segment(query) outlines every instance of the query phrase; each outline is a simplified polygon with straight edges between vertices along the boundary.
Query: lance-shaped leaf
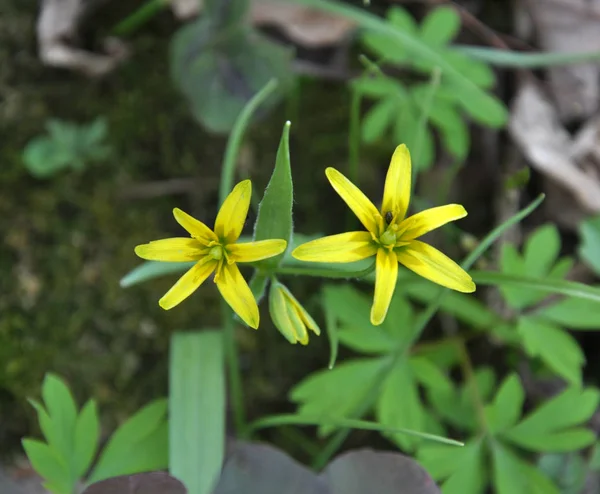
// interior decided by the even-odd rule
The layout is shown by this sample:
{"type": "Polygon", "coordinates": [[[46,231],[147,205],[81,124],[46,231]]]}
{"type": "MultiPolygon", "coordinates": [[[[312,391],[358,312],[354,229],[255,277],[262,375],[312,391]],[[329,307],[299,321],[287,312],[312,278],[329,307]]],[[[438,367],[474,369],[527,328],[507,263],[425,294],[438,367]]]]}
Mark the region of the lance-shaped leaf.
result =
{"type": "Polygon", "coordinates": [[[225,382],[223,360],[222,336],[220,331],[202,331],[176,334],[172,341],[170,363],[170,375],[169,458],[170,473],[184,482],[191,494],[207,494],[212,492],[220,474],[224,455],[225,437],[225,382]]]}
{"type": "MultiPolygon", "coordinates": [[[[291,123],[287,121],[284,126],[277,153],[275,166],[272,175],[264,193],[263,198],[259,206],[258,214],[254,230],[254,240],[283,239],[288,242],[288,250],[290,246],[293,229],[292,209],[293,203],[293,187],[291,171],[289,144],[289,131],[291,123]]],[[[258,265],[272,269],[279,265],[285,254],[285,251],[279,255],[261,261],[258,265]]]]}

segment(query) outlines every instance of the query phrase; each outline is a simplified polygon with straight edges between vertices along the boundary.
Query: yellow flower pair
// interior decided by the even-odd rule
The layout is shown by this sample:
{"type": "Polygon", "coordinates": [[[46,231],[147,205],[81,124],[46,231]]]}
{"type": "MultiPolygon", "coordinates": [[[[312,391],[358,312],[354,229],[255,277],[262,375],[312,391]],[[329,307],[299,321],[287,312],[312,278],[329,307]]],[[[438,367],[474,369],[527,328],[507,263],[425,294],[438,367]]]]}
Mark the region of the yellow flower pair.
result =
{"type": "MultiPolygon", "coordinates": [[[[428,279],[446,287],[463,292],[474,292],[475,286],[469,275],[450,259],[435,248],[416,239],[422,235],[449,222],[462,218],[467,214],[462,206],[454,204],[430,209],[406,218],[411,190],[411,164],[409,152],[404,144],[396,148],[387,174],[381,211],[377,209],[365,195],[343,175],[333,168],[327,168],[326,174],[332,186],[357,216],[367,231],[343,233],[322,238],[301,245],[291,253],[298,260],[317,262],[352,262],[371,257],[376,257],[376,277],[374,301],[371,312],[371,322],[376,325],[381,324],[385,318],[396,284],[399,263],[428,279]]],[[[241,233],[250,204],[251,184],[248,179],[237,185],[224,202],[216,218],[214,230],[178,209],[174,209],[175,220],[190,234],[192,238],[174,238],[156,241],[135,247],[136,254],[144,259],[163,261],[197,261],[158,302],[162,308],[169,309],[180,303],[192,293],[215,271],[214,280],[222,296],[245,323],[254,328],[259,326],[259,311],[254,297],[235,263],[257,261],[278,255],[286,250],[287,242],[282,239],[265,240],[256,242],[236,243],[241,233]]],[[[304,343],[308,341],[307,327],[318,333],[318,326],[283,285],[277,285],[279,301],[275,313],[277,325],[291,328],[288,339],[304,343]]]]}

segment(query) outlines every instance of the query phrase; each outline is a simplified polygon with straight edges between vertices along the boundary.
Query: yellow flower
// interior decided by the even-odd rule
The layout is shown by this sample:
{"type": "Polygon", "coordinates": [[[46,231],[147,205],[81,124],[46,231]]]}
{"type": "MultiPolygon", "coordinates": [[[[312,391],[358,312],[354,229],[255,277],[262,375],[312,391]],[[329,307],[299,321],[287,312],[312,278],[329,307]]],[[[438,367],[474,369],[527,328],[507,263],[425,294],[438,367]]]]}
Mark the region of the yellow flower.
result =
{"type": "Polygon", "coordinates": [[[288,242],[284,240],[267,240],[245,243],[236,243],[242,231],[249,207],[251,194],[251,180],[245,180],[236,185],[221,207],[215,221],[214,231],[203,223],[177,208],[172,211],[176,220],[191,236],[191,238],[172,238],[150,242],[136,247],[134,252],[142,259],[172,262],[197,261],[195,265],[185,273],[159,301],[160,306],[166,310],[173,308],[189,296],[215,271],[214,280],[223,298],[245,323],[256,329],[259,324],[259,313],[256,301],[248,285],[242,276],[236,263],[257,261],[277,255],[284,251],[288,242]]]}
{"type": "Polygon", "coordinates": [[[396,284],[399,262],[416,273],[438,284],[458,291],[467,293],[475,291],[475,285],[469,275],[453,261],[441,252],[416,238],[447,223],[464,217],[468,214],[462,205],[452,204],[429,209],[405,219],[409,204],[411,187],[411,161],[408,149],[404,144],[397,147],[392,157],[385,183],[381,213],[362,192],[343,175],[333,168],[327,168],[326,174],[332,186],[355,214],[368,231],[350,232],[329,236],[306,243],[296,248],[292,253],[296,259],[313,262],[354,262],[370,257],[376,257],[376,278],[373,304],[370,315],[372,324],[379,325],[384,321],[396,284]]]}
{"type": "Polygon", "coordinates": [[[308,344],[309,338],[307,329],[311,330],[318,335],[320,335],[320,329],[313,319],[286,287],[277,281],[273,281],[270,291],[270,311],[273,322],[277,328],[289,342],[293,344],[300,342],[303,346],[308,344]]]}

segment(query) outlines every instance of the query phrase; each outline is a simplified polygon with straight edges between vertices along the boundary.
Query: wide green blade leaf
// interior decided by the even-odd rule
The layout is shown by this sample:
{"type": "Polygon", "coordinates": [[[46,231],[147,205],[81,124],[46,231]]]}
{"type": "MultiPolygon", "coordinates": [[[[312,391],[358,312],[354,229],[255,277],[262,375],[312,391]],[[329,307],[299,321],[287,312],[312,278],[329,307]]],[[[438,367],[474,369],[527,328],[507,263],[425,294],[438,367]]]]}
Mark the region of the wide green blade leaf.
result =
{"type": "Polygon", "coordinates": [[[493,402],[490,406],[486,408],[486,414],[489,425],[493,432],[497,432],[511,427],[516,424],[521,415],[522,408],[525,398],[525,393],[518,376],[515,374],[511,374],[505,379],[497,393],[493,402]]]}
{"type": "MultiPolygon", "coordinates": [[[[283,239],[288,242],[288,250],[291,242],[293,227],[292,211],[293,203],[293,187],[291,171],[289,144],[289,132],[291,124],[288,120],[284,126],[282,135],[277,153],[275,166],[270,181],[266,188],[258,210],[258,214],[254,230],[254,240],[283,239]]],[[[265,268],[273,268],[279,265],[286,252],[262,261],[258,265],[265,268]]]]}
{"type": "Polygon", "coordinates": [[[558,325],[568,327],[569,329],[588,330],[596,330],[600,328],[600,304],[594,301],[571,298],[565,298],[552,305],[545,306],[534,312],[535,316],[552,322],[558,325]]]}
{"type": "Polygon", "coordinates": [[[223,338],[220,331],[204,331],[200,332],[178,333],[172,338],[170,362],[169,470],[172,475],[182,481],[187,487],[189,494],[206,494],[211,493],[219,477],[224,456],[225,440],[225,381],[223,359],[223,338]]]}
{"type": "Polygon", "coordinates": [[[596,216],[583,221],[579,226],[579,232],[581,236],[581,243],[579,247],[579,255],[588,266],[592,268],[597,275],[600,274],[600,216],[596,216]]]}
{"type": "Polygon", "coordinates": [[[421,26],[421,31],[420,36],[422,41],[430,45],[440,47],[448,44],[456,36],[460,29],[460,18],[455,9],[449,6],[443,6],[432,9],[423,20],[421,26]]]}
{"type": "Polygon", "coordinates": [[[108,442],[88,480],[91,483],[112,477],[155,470],[163,469],[168,466],[168,433],[166,421],[167,402],[164,398],[148,404],[119,427],[108,442]]]}
{"type": "Polygon", "coordinates": [[[82,409],[77,419],[75,430],[73,462],[74,466],[74,473],[77,478],[81,478],[88,470],[96,453],[100,436],[100,427],[95,400],[89,400],[82,409]]]}

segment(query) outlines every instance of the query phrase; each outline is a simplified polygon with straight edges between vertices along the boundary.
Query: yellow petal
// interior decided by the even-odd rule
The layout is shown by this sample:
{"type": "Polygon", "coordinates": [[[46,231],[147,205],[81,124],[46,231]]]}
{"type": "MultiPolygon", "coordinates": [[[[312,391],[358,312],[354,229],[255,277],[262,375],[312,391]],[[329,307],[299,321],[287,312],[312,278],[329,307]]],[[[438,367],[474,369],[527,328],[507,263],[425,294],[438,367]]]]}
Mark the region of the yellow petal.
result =
{"type": "Polygon", "coordinates": [[[348,232],[325,237],[308,242],[299,246],[292,252],[292,256],[299,260],[310,262],[337,262],[342,263],[358,261],[375,255],[377,251],[377,247],[373,242],[370,232],[348,232]]]}
{"type": "Polygon", "coordinates": [[[205,247],[193,238],[171,238],[161,240],[153,241],[147,244],[139,245],[135,247],[135,253],[143,259],[160,261],[173,262],[193,261],[198,260],[205,255],[205,247]]]}
{"type": "Polygon", "coordinates": [[[390,212],[400,222],[405,216],[409,206],[411,189],[411,159],[409,151],[405,144],[401,144],[395,150],[393,154],[386,178],[382,204],[382,214],[384,215],[390,212]]]}
{"type": "Polygon", "coordinates": [[[382,233],[383,225],[383,218],[377,209],[367,197],[363,194],[361,190],[357,187],[341,173],[332,167],[326,169],[326,174],[332,186],[335,190],[351,209],[368,231],[378,236],[382,233]]]}
{"type": "Polygon", "coordinates": [[[237,184],[225,200],[222,205],[215,221],[215,232],[218,237],[226,241],[226,243],[233,243],[238,239],[242,231],[248,211],[250,203],[252,188],[250,180],[245,180],[237,184]]]}
{"type": "Polygon", "coordinates": [[[230,255],[230,259],[235,262],[250,262],[257,261],[275,256],[285,251],[287,244],[286,240],[276,239],[270,239],[261,241],[231,244],[226,247],[230,255]]]}
{"type": "Polygon", "coordinates": [[[176,220],[191,236],[207,244],[208,242],[217,240],[217,236],[215,234],[207,225],[186,213],[178,208],[174,208],[173,213],[176,220]]]}
{"type": "Polygon", "coordinates": [[[416,273],[438,284],[461,292],[468,293],[475,291],[475,285],[468,273],[463,270],[460,266],[441,252],[428,244],[415,240],[413,240],[409,245],[398,250],[397,255],[399,262],[416,273]]]}
{"type": "Polygon", "coordinates": [[[168,310],[176,306],[193,293],[208,277],[212,273],[218,263],[211,258],[205,257],[184,274],[159,301],[159,304],[163,309],[168,310]]]}
{"type": "Polygon", "coordinates": [[[466,216],[467,212],[462,205],[453,204],[437,207],[425,210],[410,217],[403,221],[399,227],[401,241],[413,240],[449,222],[457,220],[466,216]]]}
{"type": "Polygon", "coordinates": [[[370,320],[373,325],[379,325],[384,321],[395,289],[398,271],[398,261],[395,252],[381,247],[377,252],[376,267],[376,276],[374,296],[374,300],[371,311],[370,320]]]}
{"type": "Polygon", "coordinates": [[[254,296],[236,264],[231,264],[223,263],[222,268],[216,281],[217,286],[222,296],[229,305],[248,326],[257,329],[259,324],[259,311],[254,296]]]}

